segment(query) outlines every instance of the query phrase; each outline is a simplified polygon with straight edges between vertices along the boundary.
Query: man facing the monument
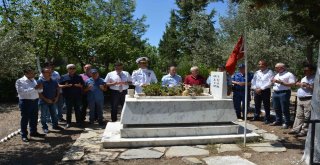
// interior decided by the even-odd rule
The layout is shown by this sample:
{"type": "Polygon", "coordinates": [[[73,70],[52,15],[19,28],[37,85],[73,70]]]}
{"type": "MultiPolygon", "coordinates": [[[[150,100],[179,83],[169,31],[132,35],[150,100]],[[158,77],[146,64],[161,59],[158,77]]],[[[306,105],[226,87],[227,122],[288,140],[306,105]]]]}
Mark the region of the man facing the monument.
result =
{"type": "Polygon", "coordinates": [[[136,62],[138,64],[139,68],[138,70],[133,71],[132,76],[132,83],[135,87],[135,93],[142,93],[143,91],[143,87],[150,85],[152,83],[157,83],[158,81],[153,70],[148,69],[148,63],[149,59],[146,57],[141,57],[137,59],[136,62]]]}
{"type": "Polygon", "coordinates": [[[182,80],[181,76],[176,73],[177,72],[177,68],[174,66],[170,66],[169,69],[169,74],[166,75],[162,77],[162,86],[166,86],[170,87],[179,86],[181,84],[182,80]]]}

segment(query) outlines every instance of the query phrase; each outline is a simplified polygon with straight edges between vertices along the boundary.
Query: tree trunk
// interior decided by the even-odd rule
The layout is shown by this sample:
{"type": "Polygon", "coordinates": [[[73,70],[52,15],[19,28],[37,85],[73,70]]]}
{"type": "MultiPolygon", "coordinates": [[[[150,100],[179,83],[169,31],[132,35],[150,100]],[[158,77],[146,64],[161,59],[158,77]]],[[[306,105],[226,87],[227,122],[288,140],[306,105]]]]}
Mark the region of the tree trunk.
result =
{"type": "Polygon", "coordinates": [[[309,64],[313,64],[314,60],[313,62],[313,57],[314,43],[311,41],[310,40],[307,44],[306,51],[306,60],[308,61],[305,61],[309,64]]]}

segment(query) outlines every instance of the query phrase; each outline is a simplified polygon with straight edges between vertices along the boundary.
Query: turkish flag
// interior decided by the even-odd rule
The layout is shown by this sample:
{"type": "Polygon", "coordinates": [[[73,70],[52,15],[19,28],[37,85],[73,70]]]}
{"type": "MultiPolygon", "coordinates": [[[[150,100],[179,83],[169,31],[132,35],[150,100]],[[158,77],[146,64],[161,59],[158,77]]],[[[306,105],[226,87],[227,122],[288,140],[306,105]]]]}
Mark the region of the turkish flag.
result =
{"type": "Polygon", "coordinates": [[[238,40],[238,41],[233,50],[229,58],[226,63],[226,70],[231,76],[234,73],[236,69],[237,61],[241,59],[242,57],[243,59],[244,53],[244,46],[243,37],[241,34],[241,36],[238,40]]]}

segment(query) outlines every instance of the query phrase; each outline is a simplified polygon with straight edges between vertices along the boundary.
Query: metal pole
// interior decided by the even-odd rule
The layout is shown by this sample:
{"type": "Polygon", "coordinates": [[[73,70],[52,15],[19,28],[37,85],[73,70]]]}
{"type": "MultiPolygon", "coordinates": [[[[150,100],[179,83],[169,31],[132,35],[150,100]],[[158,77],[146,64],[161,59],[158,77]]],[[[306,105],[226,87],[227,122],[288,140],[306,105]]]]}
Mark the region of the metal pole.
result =
{"type": "Polygon", "coordinates": [[[247,110],[248,106],[247,104],[248,102],[248,73],[247,52],[247,44],[246,42],[247,38],[246,34],[246,30],[245,29],[244,36],[244,41],[243,39],[244,49],[245,65],[245,81],[246,79],[245,84],[245,107],[244,120],[245,124],[244,131],[244,147],[246,147],[246,142],[247,126],[247,114],[248,108],[247,110]]]}

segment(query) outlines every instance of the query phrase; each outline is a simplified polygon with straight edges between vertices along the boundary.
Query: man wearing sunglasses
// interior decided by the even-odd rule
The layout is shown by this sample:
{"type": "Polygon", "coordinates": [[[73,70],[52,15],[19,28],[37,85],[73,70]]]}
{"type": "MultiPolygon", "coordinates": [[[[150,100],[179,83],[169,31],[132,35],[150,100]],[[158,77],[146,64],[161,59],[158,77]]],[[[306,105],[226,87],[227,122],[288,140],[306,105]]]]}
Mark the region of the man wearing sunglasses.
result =
{"type": "Polygon", "coordinates": [[[66,128],[69,128],[71,123],[72,115],[72,110],[73,108],[75,112],[76,122],[78,127],[82,127],[82,121],[80,107],[82,99],[82,90],[84,83],[82,77],[77,74],[76,73],[76,66],[73,64],[69,64],[68,63],[67,68],[68,73],[62,76],[60,80],[59,87],[61,87],[63,91],[63,95],[64,95],[67,108],[67,121],[66,128]]]}
{"type": "Polygon", "coordinates": [[[139,68],[138,70],[133,71],[132,76],[132,83],[135,87],[135,93],[142,93],[143,91],[143,87],[150,85],[152,83],[156,83],[158,82],[154,72],[153,70],[148,69],[148,63],[149,59],[146,57],[141,57],[137,59],[136,62],[138,64],[139,68]]]}

